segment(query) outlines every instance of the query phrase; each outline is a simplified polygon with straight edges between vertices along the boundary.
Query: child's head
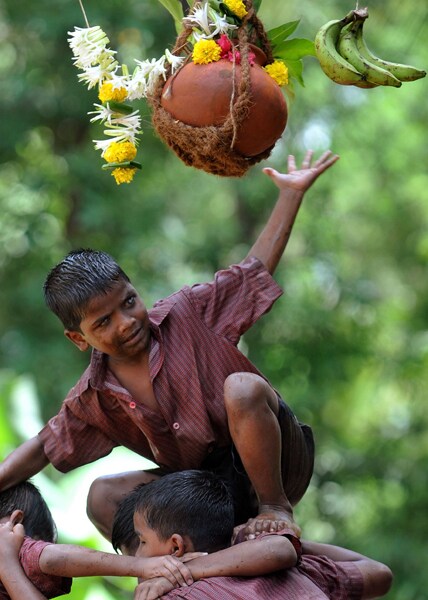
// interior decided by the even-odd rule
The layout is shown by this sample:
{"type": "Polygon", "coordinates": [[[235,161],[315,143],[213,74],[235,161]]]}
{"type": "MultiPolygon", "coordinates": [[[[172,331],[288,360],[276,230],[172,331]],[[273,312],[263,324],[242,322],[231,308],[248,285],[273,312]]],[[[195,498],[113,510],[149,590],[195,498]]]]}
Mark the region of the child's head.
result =
{"type": "Polygon", "coordinates": [[[48,306],[58,317],[62,322],[66,330],[79,331],[79,327],[88,304],[94,297],[107,294],[121,279],[129,282],[129,278],[110,255],[104,252],[87,249],[72,251],[57,265],[51,270],[46,279],[44,286],[45,299],[48,306]]]}
{"type": "MultiPolygon", "coordinates": [[[[140,541],[138,555],[147,557],[173,553],[184,542],[185,550],[212,552],[229,547],[234,525],[234,510],[232,496],[227,486],[218,476],[206,471],[189,470],[171,474],[136,488],[119,508],[115,524],[120,517],[122,510],[128,511],[128,519],[133,506],[135,531],[140,541]]],[[[121,547],[120,537],[114,527],[112,540],[115,547],[121,547]]]]}
{"type": "Polygon", "coordinates": [[[10,518],[15,513],[16,521],[22,523],[25,529],[26,535],[34,539],[50,542],[56,542],[56,527],[49,509],[46,504],[37,487],[28,481],[26,481],[0,492],[0,520],[10,518]]]}

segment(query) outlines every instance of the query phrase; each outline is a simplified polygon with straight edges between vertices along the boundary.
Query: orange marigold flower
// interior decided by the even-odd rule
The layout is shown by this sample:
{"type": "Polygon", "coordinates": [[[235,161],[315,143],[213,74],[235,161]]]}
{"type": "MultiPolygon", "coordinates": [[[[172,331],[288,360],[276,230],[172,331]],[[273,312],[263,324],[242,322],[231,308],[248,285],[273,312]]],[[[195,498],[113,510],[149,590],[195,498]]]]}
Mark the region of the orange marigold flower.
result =
{"type": "Polygon", "coordinates": [[[134,144],[129,141],[125,141],[123,142],[114,142],[109,145],[103,154],[103,158],[110,163],[114,162],[116,163],[133,160],[137,154],[137,150],[134,144]]]}
{"type": "Polygon", "coordinates": [[[275,60],[274,62],[262,68],[281,86],[288,84],[288,69],[284,62],[280,60],[275,60]]]}
{"type": "Polygon", "coordinates": [[[213,40],[201,39],[194,45],[192,57],[195,64],[206,64],[217,61],[220,59],[222,51],[220,46],[213,40]]]}
{"type": "Polygon", "coordinates": [[[99,90],[99,97],[100,101],[104,103],[109,101],[122,102],[127,98],[127,90],[123,87],[117,88],[113,88],[113,84],[107,82],[102,84],[99,90]]]}
{"type": "Polygon", "coordinates": [[[137,170],[136,168],[122,167],[118,167],[112,171],[112,175],[115,179],[117,185],[124,183],[129,183],[132,181],[137,170]]]}
{"type": "Polygon", "coordinates": [[[223,2],[231,12],[241,19],[246,16],[248,12],[242,0],[223,0],[223,2]]]}

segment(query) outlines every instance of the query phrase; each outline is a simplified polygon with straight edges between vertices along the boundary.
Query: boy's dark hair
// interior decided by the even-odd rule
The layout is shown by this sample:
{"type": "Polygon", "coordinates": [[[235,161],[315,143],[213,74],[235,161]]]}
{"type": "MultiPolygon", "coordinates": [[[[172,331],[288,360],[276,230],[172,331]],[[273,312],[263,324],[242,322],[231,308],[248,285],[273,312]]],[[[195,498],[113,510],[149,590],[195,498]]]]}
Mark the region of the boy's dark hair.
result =
{"type": "Polygon", "coordinates": [[[175,533],[189,537],[193,544],[195,551],[206,552],[212,552],[226,548],[230,545],[234,524],[234,509],[232,496],[225,482],[216,475],[208,471],[188,470],[163,476],[159,479],[137,488],[132,493],[131,503],[134,502],[135,511],[143,515],[149,527],[154,530],[161,539],[165,540],[175,533]]]}
{"type": "Polygon", "coordinates": [[[33,539],[51,542],[55,542],[57,537],[56,527],[49,509],[39,491],[37,487],[29,481],[25,481],[5,490],[0,492],[0,518],[9,517],[16,510],[21,510],[24,514],[22,523],[25,529],[25,534],[33,539]]]}
{"type": "Polygon", "coordinates": [[[139,490],[147,484],[139,484],[133,491],[123,498],[118,507],[113,522],[111,539],[113,548],[117,553],[120,549],[123,554],[126,548],[126,554],[134,555],[139,545],[139,541],[134,529],[133,515],[134,515],[137,497],[139,496],[139,490]]]}
{"type": "Polygon", "coordinates": [[[90,249],[80,249],[69,252],[65,258],[49,272],[44,285],[44,293],[46,304],[59,318],[66,329],[79,332],[80,324],[85,315],[85,310],[88,304],[94,297],[107,294],[117,282],[123,279],[130,282],[128,277],[112,257],[107,253],[90,249]]]}

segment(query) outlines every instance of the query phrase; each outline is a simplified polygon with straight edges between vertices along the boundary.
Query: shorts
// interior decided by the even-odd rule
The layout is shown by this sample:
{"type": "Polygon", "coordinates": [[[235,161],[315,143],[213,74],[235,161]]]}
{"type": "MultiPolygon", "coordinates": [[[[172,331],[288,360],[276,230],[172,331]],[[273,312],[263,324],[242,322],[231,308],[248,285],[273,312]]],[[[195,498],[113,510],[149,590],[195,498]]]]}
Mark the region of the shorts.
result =
{"type": "MultiPolygon", "coordinates": [[[[284,490],[291,505],[295,505],[302,498],[308,487],[313,473],[315,450],[313,434],[310,427],[299,422],[293,413],[283,400],[279,398],[279,406],[278,421],[280,426],[282,438],[282,450],[281,467],[284,490]]],[[[234,498],[235,510],[235,525],[243,523],[258,514],[258,502],[255,492],[245,471],[235,446],[229,446],[215,449],[204,461],[200,468],[215,472],[228,483],[234,498]]]]}

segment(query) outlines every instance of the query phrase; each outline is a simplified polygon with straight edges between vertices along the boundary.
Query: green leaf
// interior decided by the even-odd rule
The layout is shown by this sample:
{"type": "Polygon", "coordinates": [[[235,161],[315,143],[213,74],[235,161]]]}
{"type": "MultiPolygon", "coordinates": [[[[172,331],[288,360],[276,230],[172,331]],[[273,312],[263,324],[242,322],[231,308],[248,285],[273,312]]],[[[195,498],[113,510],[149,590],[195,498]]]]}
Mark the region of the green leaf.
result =
{"type": "Polygon", "coordinates": [[[142,167],[141,163],[131,160],[132,161],[115,162],[104,164],[100,167],[104,170],[113,170],[113,169],[122,167],[127,168],[127,167],[141,169],[142,167]]]}
{"type": "Polygon", "coordinates": [[[282,42],[294,32],[301,20],[297,20],[295,21],[289,22],[279,26],[267,31],[267,35],[272,45],[278,44],[282,42]]]}
{"type": "Polygon", "coordinates": [[[285,41],[273,48],[273,54],[275,58],[294,60],[298,60],[308,55],[315,56],[315,51],[314,44],[311,40],[295,38],[295,39],[285,41]]]}
{"type": "Polygon", "coordinates": [[[303,72],[303,64],[302,60],[284,60],[285,63],[288,69],[289,79],[295,78],[299,82],[302,87],[304,87],[303,72]]]}
{"type": "Polygon", "coordinates": [[[253,0],[253,7],[256,13],[259,11],[262,0],[253,0]]]}
{"type": "Polygon", "coordinates": [[[181,23],[183,16],[183,11],[181,3],[177,0],[158,0],[170,13],[173,17],[177,27],[181,23]]]}

